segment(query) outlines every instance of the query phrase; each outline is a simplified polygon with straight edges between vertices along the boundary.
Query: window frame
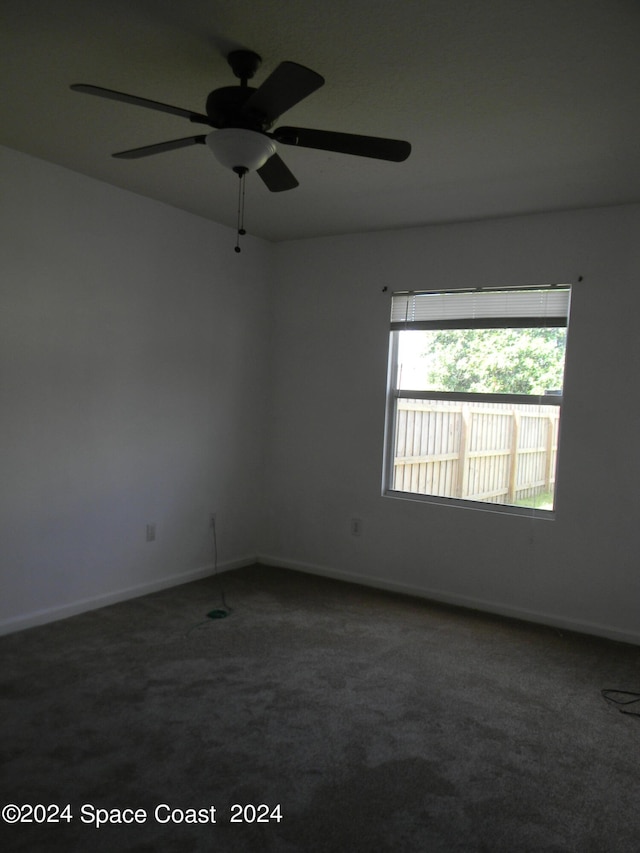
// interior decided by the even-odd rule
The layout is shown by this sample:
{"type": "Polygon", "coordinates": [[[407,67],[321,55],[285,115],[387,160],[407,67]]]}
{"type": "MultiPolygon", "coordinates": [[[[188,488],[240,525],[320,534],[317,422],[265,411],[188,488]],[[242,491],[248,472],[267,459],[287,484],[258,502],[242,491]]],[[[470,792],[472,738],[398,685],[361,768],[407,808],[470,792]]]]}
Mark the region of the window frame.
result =
{"type": "MultiPolygon", "coordinates": [[[[416,291],[415,295],[430,294],[457,294],[481,292],[546,291],[562,290],[568,293],[566,314],[562,316],[552,316],[545,318],[545,322],[532,322],[532,318],[503,318],[494,320],[489,324],[483,319],[427,321],[394,320],[392,307],[387,380],[387,399],[384,436],[382,495],[394,499],[407,500],[515,515],[528,516],[534,515],[540,518],[552,520],[556,517],[557,495],[557,473],[559,468],[560,440],[564,387],[562,393],[535,395],[488,392],[460,392],[406,389],[397,388],[399,372],[398,355],[400,333],[404,330],[470,328],[482,329],[491,328],[537,328],[566,326],[568,335],[571,294],[571,283],[531,285],[523,287],[449,289],[440,291],[416,291]],[[399,399],[499,403],[518,405],[546,405],[559,407],[558,444],[555,468],[554,493],[554,506],[551,510],[457,497],[399,490],[393,488],[398,424],[397,405],[399,399]]],[[[410,295],[414,292],[400,291],[391,294],[392,306],[394,297],[410,295]]],[[[565,365],[567,348],[565,343],[565,365]]]]}

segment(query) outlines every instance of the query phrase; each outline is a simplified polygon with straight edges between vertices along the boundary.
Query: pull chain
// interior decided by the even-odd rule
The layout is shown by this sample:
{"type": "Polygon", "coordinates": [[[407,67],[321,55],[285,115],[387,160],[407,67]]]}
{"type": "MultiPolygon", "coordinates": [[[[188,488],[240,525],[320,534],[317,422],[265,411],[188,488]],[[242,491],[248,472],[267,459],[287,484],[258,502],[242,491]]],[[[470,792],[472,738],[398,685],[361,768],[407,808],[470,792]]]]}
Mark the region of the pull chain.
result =
{"type": "Polygon", "coordinates": [[[237,240],[235,248],[235,253],[240,253],[241,249],[239,244],[240,236],[244,236],[247,232],[244,228],[245,191],[245,176],[248,170],[246,168],[238,167],[234,170],[239,176],[238,201],[237,232],[237,240]]]}

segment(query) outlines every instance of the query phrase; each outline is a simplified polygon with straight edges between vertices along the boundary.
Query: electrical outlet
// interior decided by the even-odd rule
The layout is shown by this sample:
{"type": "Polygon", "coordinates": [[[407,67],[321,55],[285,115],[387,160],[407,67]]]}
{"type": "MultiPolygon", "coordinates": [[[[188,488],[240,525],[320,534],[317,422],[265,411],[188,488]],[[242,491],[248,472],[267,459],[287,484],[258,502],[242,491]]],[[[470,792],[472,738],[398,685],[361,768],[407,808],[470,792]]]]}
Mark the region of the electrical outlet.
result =
{"type": "Polygon", "coordinates": [[[363,528],[363,523],[361,519],[357,518],[352,518],[350,523],[350,527],[351,535],[358,537],[362,536],[363,528]]]}
{"type": "Polygon", "coordinates": [[[148,523],[146,526],[146,541],[149,542],[155,541],[156,537],[156,523],[148,523]]]}

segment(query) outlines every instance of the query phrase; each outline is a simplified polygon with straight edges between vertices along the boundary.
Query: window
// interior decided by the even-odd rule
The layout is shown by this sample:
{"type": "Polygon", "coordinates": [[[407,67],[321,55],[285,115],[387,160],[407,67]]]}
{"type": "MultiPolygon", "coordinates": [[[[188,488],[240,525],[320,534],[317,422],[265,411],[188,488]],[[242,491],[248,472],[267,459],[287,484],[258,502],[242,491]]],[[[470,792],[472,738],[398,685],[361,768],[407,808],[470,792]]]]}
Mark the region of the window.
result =
{"type": "Polygon", "coordinates": [[[554,510],[556,475],[570,291],[569,285],[400,293],[392,294],[389,372],[389,396],[386,437],[384,487],[385,494],[416,499],[501,504],[525,513],[533,507],[547,512],[554,510]]]}

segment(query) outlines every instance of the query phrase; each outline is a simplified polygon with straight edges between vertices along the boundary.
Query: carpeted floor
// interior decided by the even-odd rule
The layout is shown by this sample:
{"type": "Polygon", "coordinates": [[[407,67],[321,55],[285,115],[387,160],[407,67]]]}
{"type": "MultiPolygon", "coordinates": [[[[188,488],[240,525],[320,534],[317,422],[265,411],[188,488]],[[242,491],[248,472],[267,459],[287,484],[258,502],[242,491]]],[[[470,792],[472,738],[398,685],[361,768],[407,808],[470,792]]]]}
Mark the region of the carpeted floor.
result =
{"type": "Polygon", "coordinates": [[[154,853],[201,851],[444,851],[622,853],[640,850],[640,718],[625,715],[601,697],[601,688],[640,688],[640,649],[430,604],[426,602],[289,571],[255,566],[220,576],[231,615],[214,621],[204,615],[222,603],[216,580],[201,581],[0,639],[2,748],[1,805],[48,806],[20,811],[34,822],[9,824],[15,812],[9,807],[0,826],[3,851],[136,851],[154,853]]]}

